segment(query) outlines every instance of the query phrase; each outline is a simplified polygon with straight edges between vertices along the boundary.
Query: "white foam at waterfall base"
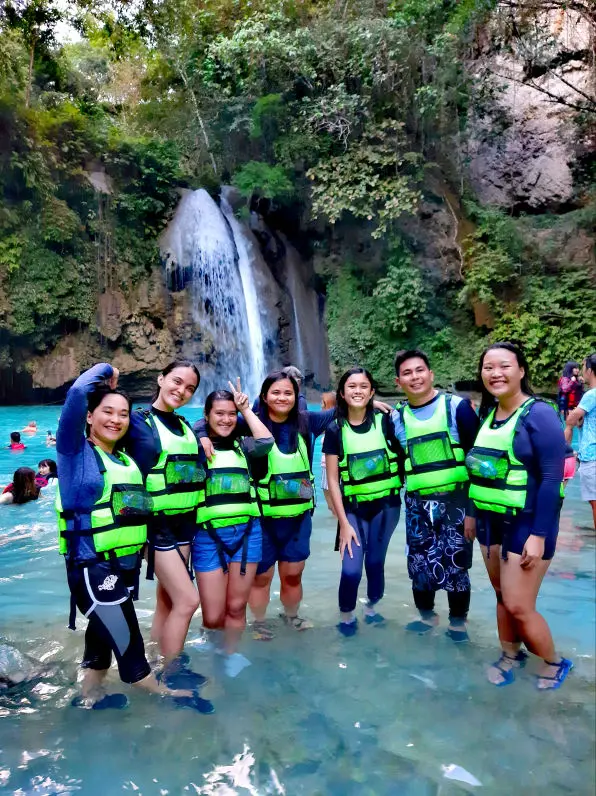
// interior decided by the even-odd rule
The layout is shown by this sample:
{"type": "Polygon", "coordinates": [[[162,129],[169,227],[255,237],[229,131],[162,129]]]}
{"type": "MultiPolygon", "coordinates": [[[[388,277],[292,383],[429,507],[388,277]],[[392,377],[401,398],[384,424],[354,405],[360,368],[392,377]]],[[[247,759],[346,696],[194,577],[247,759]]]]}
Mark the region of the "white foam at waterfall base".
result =
{"type": "Polygon", "coordinates": [[[201,334],[210,336],[214,349],[211,367],[202,368],[202,394],[218,388],[227,387],[227,381],[239,376],[244,386],[254,384],[253,346],[249,325],[245,295],[238,263],[239,257],[231,231],[221,210],[206,190],[201,189],[187,194],[182,198],[168,231],[167,242],[167,267],[170,271],[175,268],[191,277],[194,319],[201,334]]]}
{"type": "Polygon", "coordinates": [[[228,200],[228,189],[224,186],[221,193],[221,209],[230,226],[232,233],[238,257],[238,266],[242,284],[250,342],[249,351],[251,362],[251,379],[244,385],[251,396],[257,396],[266,373],[264,342],[260,311],[252,266],[253,258],[251,251],[254,244],[249,238],[243,225],[236,219],[233,209],[228,200]]]}

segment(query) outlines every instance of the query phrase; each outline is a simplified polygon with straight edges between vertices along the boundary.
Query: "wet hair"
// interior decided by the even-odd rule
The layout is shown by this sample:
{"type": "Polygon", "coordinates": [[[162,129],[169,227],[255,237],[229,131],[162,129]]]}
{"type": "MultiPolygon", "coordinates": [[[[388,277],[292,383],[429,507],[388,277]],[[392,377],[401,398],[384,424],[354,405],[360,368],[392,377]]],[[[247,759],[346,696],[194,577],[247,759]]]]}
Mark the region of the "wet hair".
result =
{"type": "Polygon", "coordinates": [[[21,441],[21,436],[20,432],[14,431],[16,432],[11,432],[10,435],[11,442],[18,443],[21,441]]]}
{"type": "Polygon", "coordinates": [[[17,504],[21,504],[38,499],[40,490],[35,481],[35,471],[28,467],[21,467],[14,471],[12,492],[13,496],[13,503],[17,504]]]}
{"type": "Polygon", "coordinates": [[[336,393],[332,392],[323,392],[321,398],[321,406],[323,410],[328,410],[336,407],[337,403],[336,398],[336,393]]]}
{"type": "Polygon", "coordinates": [[[592,372],[596,374],[596,352],[588,356],[585,360],[584,364],[586,368],[592,370],[592,372]]]}
{"type": "MultiPolygon", "coordinates": [[[[107,384],[102,384],[88,394],[88,404],[87,408],[90,413],[96,409],[108,395],[118,395],[124,398],[128,404],[129,414],[132,414],[132,402],[128,394],[124,391],[118,388],[114,389],[107,384]]],[[[86,427],[86,435],[88,438],[90,431],[90,426],[87,422],[86,427]]]]}
{"type": "Polygon", "coordinates": [[[478,371],[478,380],[480,385],[481,395],[481,402],[479,412],[479,417],[482,422],[488,416],[491,410],[497,406],[498,402],[496,398],[487,390],[482,379],[482,371],[484,359],[488,351],[501,349],[506,350],[514,354],[520,367],[524,369],[524,375],[521,380],[521,391],[529,396],[534,394],[530,383],[529,366],[526,358],[521,348],[510,342],[498,342],[487,347],[482,353],[479,360],[478,371]]]}
{"type": "MultiPolygon", "coordinates": [[[[183,359],[178,359],[171,362],[162,370],[160,375],[164,377],[177,368],[189,368],[193,370],[197,378],[197,384],[195,391],[198,389],[200,382],[200,373],[198,368],[191,360],[183,359]]],[[[160,389],[161,389],[158,384],[151,398],[152,404],[159,397],[160,389]]]]}
{"type": "Polygon", "coordinates": [[[413,358],[421,358],[430,371],[431,368],[430,361],[426,353],[418,349],[409,349],[407,350],[400,350],[396,352],[394,359],[394,364],[396,376],[399,379],[401,365],[406,361],[413,358]]]}
{"type": "Polygon", "coordinates": [[[571,378],[573,374],[574,369],[579,368],[579,364],[574,361],[568,361],[563,368],[562,377],[571,378]]]}
{"type": "MultiPolygon", "coordinates": [[[[375,382],[370,372],[364,368],[360,367],[353,367],[344,373],[341,377],[338,384],[336,396],[337,410],[336,410],[338,425],[343,425],[348,419],[349,408],[343,394],[346,382],[353,375],[364,375],[370,383],[372,389],[375,390],[375,382]]],[[[366,420],[369,421],[374,416],[373,399],[372,394],[366,408],[366,420]]]]}
{"type": "Polygon", "coordinates": [[[42,459],[38,464],[38,469],[43,466],[47,466],[50,470],[49,477],[57,478],[58,475],[57,470],[57,465],[55,461],[51,459],[42,459]]]}
{"type": "Polygon", "coordinates": [[[293,389],[295,400],[294,405],[290,411],[286,422],[290,427],[290,436],[289,440],[290,450],[296,451],[298,443],[297,435],[300,434],[307,440],[307,447],[310,447],[310,436],[308,420],[308,415],[304,412],[299,411],[298,405],[299,397],[299,388],[295,379],[283,370],[272,371],[265,379],[260,390],[260,397],[258,411],[258,417],[271,432],[272,430],[272,422],[269,416],[268,407],[266,401],[266,396],[273,384],[283,380],[288,380],[291,384],[293,389]]]}

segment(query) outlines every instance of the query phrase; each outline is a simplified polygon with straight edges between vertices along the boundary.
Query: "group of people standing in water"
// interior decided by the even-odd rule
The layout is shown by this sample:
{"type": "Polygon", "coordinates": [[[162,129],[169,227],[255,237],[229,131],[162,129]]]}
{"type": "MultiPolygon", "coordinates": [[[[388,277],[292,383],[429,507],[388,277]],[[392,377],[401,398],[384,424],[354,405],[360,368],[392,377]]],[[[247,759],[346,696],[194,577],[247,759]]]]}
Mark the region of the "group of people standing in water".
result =
{"type": "Polygon", "coordinates": [[[68,392],[57,433],[59,546],[65,558],[72,603],[87,617],[81,706],[97,708],[123,706],[124,695],[105,695],[103,683],[114,653],[122,680],[171,699],[174,704],[209,713],[214,707],[198,693],[206,678],[191,670],[183,650],[191,619],[201,605],[203,627],[213,635],[225,672],[234,677],[248,662],[237,650],[250,606],[254,639],[270,641],[275,633],[266,616],[276,564],[280,580],[281,617],[290,629],[300,632],[313,626],[300,612],[303,570],[309,556],[315,498],[312,464],[314,439],[323,433],[328,497],[338,522],[336,544],[341,563],[338,632],[349,638],[360,630],[355,612],[360,581],[366,572],[367,594],[363,622],[378,627],[386,623],[378,608],[385,589],[385,556],[399,518],[404,493],[408,572],[419,617],[405,628],[412,633],[427,634],[440,622],[434,603],[437,591],[446,590],[449,609],[447,636],[455,643],[466,643],[473,542],[477,537],[495,594],[501,655],[488,669],[488,679],[496,686],[510,685],[529,656],[522,646],[542,660],[537,677],[538,689],[559,688],[573,664],[557,653],[546,621],[536,610],[537,593],[555,551],[564,472],[565,440],[556,409],[532,394],[527,363],[519,347],[501,342],[485,350],[478,365],[483,396],[478,417],[469,400],[437,390],[428,357],[420,350],[399,351],[395,359],[396,383],[406,396],[395,408],[376,400],[374,378],[365,368],[353,367],[339,379],[335,408],[309,411],[290,368],[267,375],[253,409],[239,381],[206,396],[203,419],[191,427],[179,412],[198,390],[201,374],[191,361],[171,362],[159,376],[151,406],[132,412],[130,398],[118,388],[118,371],[108,364],[97,364],[78,378],[68,392]],[[134,608],[142,557],[147,561],[147,577],[158,579],[151,637],[164,661],[157,677],[150,668],[134,608]]]}

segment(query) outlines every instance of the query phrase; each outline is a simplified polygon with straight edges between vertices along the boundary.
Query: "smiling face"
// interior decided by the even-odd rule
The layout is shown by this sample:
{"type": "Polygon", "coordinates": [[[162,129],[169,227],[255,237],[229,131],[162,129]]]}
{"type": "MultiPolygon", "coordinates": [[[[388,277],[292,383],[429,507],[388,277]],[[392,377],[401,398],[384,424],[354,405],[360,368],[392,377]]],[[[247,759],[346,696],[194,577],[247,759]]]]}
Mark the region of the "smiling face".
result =
{"type": "Polygon", "coordinates": [[[104,450],[111,452],[116,444],[124,435],[128,429],[130,417],[129,404],[124,396],[118,394],[108,393],[93,411],[87,413],[87,422],[89,426],[89,439],[104,450]]]}
{"type": "Polygon", "coordinates": [[[270,414],[283,420],[285,420],[296,403],[296,399],[292,382],[288,379],[280,379],[270,386],[264,399],[270,414]]]}
{"type": "Polygon", "coordinates": [[[485,355],[482,364],[481,377],[484,385],[488,392],[499,400],[506,399],[516,395],[520,392],[522,379],[526,372],[519,364],[515,353],[506,349],[497,348],[489,350],[485,355]]]}
{"type": "Polygon", "coordinates": [[[230,436],[236,427],[238,418],[238,414],[237,409],[233,401],[227,400],[215,400],[206,418],[208,426],[209,435],[222,438],[226,438],[230,436]]]}
{"type": "Polygon", "coordinates": [[[396,379],[396,384],[401,387],[409,400],[413,399],[420,401],[432,398],[434,378],[434,374],[421,357],[413,357],[404,361],[400,366],[399,375],[396,379]]]}
{"type": "Polygon", "coordinates": [[[198,386],[198,380],[195,371],[189,367],[177,367],[165,375],[160,375],[157,380],[160,390],[159,395],[154,404],[155,407],[163,411],[173,411],[185,405],[193,396],[198,386]]]}
{"type": "Polygon", "coordinates": [[[46,464],[43,464],[39,465],[39,474],[43,476],[51,474],[50,473],[50,467],[46,464]]]}
{"type": "Polygon", "coordinates": [[[345,382],[343,389],[342,394],[348,407],[354,409],[365,409],[374,394],[374,390],[369,380],[365,374],[351,374],[345,382]]]}

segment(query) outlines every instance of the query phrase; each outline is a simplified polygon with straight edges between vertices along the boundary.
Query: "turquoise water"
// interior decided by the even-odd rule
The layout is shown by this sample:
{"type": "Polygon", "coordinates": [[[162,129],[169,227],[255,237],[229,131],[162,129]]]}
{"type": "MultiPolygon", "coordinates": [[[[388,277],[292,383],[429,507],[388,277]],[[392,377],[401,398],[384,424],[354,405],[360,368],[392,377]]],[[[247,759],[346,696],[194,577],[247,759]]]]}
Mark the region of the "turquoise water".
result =
{"type": "MultiPolygon", "coordinates": [[[[0,699],[0,792],[23,794],[193,794],[262,794],[446,796],[474,791],[489,794],[593,794],[594,785],[595,538],[588,505],[580,502],[577,478],[569,486],[562,517],[558,549],[538,601],[552,627],[561,652],[575,661],[576,669],[560,691],[544,694],[533,689],[534,661],[510,688],[496,689],[484,680],[484,665],[497,656],[493,595],[476,549],[469,629],[473,644],[457,649],[444,635],[447,611],[443,594],[436,600],[442,624],[430,637],[409,637],[402,628],[414,615],[405,564],[403,519],[394,537],[387,562],[387,594],[382,609],[389,621],[385,628],[363,627],[357,638],[343,639],[335,631],[339,561],[333,550],[335,525],[322,499],[315,514],[312,553],[305,572],[303,613],[315,622],[316,628],[301,635],[277,625],[278,637],[268,645],[245,638],[242,651],[253,663],[234,680],[224,678],[213,655],[202,644],[200,615],[193,620],[188,648],[194,667],[212,678],[202,694],[214,701],[217,713],[211,717],[172,709],[160,701],[133,691],[128,711],[98,713],[70,708],[83,644],[82,620],[76,633],[67,630],[68,595],[63,564],[57,552],[51,495],[24,506],[0,506],[0,642],[9,642],[39,661],[38,678],[0,699]],[[445,778],[444,765],[462,767],[481,783],[481,788],[445,778]]],[[[8,483],[16,466],[36,466],[39,459],[54,456],[44,443],[46,429],[56,430],[59,407],[0,408],[0,442],[35,418],[41,430],[22,455],[0,450],[0,484],[8,483]]],[[[137,611],[147,636],[153,608],[153,585],[144,581],[137,611]]],[[[110,674],[113,690],[121,690],[116,670],[110,674]]],[[[279,604],[276,595],[268,612],[276,618],[279,604]]],[[[189,420],[199,416],[200,410],[186,409],[189,420]]],[[[314,459],[319,479],[319,454],[314,459]]]]}

